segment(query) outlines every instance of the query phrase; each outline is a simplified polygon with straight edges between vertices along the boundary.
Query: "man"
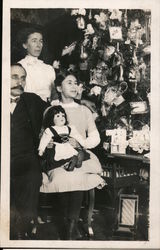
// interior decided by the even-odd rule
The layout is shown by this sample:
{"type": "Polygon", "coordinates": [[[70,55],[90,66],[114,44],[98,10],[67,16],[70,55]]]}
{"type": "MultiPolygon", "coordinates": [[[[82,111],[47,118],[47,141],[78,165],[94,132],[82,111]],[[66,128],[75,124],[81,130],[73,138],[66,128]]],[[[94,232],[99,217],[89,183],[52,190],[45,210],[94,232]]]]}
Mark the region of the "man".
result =
{"type": "Polygon", "coordinates": [[[40,166],[37,151],[38,146],[39,142],[39,135],[42,123],[43,115],[44,110],[48,107],[48,104],[41,99],[40,97],[33,93],[24,93],[24,89],[26,81],[26,72],[24,68],[19,64],[15,64],[11,66],[11,196],[11,239],[26,239],[26,235],[31,231],[31,221],[37,217],[37,206],[38,202],[39,190],[41,183],[42,178],[40,166]]]}

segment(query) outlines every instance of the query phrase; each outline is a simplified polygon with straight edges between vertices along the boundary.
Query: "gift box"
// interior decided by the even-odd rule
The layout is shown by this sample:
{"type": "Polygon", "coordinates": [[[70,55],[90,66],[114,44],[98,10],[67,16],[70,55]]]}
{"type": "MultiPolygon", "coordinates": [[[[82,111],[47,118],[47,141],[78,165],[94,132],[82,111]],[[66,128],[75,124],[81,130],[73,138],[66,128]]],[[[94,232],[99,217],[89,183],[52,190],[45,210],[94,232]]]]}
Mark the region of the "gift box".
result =
{"type": "Polygon", "coordinates": [[[106,136],[111,136],[111,148],[110,146],[111,153],[116,153],[125,154],[126,152],[126,148],[128,144],[126,139],[127,135],[127,133],[126,129],[125,129],[117,128],[119,129],[107,130],[106,131],[106,136]]]}

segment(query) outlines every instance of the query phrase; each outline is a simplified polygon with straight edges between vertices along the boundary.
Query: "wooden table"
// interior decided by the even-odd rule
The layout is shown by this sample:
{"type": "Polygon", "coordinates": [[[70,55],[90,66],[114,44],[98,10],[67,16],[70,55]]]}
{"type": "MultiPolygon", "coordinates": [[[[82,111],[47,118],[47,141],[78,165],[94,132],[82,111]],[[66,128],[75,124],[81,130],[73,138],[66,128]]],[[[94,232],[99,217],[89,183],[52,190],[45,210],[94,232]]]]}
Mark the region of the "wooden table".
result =
{"type": "MultiPolygon", "coordinates": [[[[125,193],[125,188],[132,188],[133,190],[133,196],[136,192],[136,189],[141,185],[146,185],[149,189],[149,182],[150,164],[150,160],[147,158],[141,155],[116,154],[112,154],[104,153],[103,162],[102,166],[103,166],[103,177],[108,185],[107,188],[110,193],[112,197],[112,204],[114,211],[114,216],[113,229],[114,233],[117,230],[118,226],[119,201],[119,198],[120,194],[125,193]],[[140,173],[142,169],[148,173],[148,177],[149,178],[145,179],[140,175],[140,173]]],[[[136,224],[134,228],[136,231],[136,224]]]]}

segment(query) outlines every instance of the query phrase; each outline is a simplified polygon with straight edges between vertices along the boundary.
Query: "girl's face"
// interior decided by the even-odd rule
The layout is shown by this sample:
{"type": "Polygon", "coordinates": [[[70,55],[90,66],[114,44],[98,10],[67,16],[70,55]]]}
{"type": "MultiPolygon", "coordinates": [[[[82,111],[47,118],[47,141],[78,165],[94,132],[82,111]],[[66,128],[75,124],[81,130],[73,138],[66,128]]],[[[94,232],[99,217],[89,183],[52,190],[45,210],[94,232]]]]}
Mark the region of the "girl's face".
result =
{"type": "Polygon", "coordinates": [[[67,99],[71,99],[69,100],[76,98],[76,97],[78,93],[78,87],[77,80],[73,75],[69,75],[62,81],[61,86],[60,86],[57,88],[60,93],[61,93],[62,99],[62,100],[67,99]]]}
{"type": "Polygon", "coordinates": [[[41,33],[34,32],[36,33],[33,33],[29,35],[27,40],[26,43],[23,44],[23,46],[27,51],[28,55],[30,55],[35,57],[39,57],[41,53],[43,46],[43,38],[41,33]]]}
{"type": "Polygon", "coordinates": [[[56,114],[55,113],[53,120],[54,125],[59,126],[64,126],[66,121],[65,116],[65,114],[61,112],[60,112],[56,114]]]}

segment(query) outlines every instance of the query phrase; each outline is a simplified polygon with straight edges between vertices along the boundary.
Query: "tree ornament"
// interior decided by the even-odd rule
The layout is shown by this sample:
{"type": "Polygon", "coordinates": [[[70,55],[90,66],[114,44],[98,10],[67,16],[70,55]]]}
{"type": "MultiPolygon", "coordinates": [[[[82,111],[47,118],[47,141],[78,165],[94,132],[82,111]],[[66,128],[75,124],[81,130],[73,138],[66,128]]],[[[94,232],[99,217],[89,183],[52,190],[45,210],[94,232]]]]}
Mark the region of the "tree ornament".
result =
{"type": "Polygon", "coordinates": [[[99,15],[95,15],[94,18],[95,18],[97,23],[99,23],[99,28],[103,30],[107,29],[106,28],[106,21],[108,20],[108,16],[104,13],[102,12],[101,11],[99,15]]]}
{"type": "Polygon", "coordinates": [[[80,57],[83,61],[84,60],[88,58],[88,54],[85,52],[84,47],[82,44],[81,49],[80,57]]]}
{"type": "Polygon", "coordinates": [[[112,12],[110,16],[110,19],[113,20],[118,19],[119,21],[120,22],[121,22],[122,16],[122,11],[121,11],[118,9],[113,9],[109,11],[112,12]]]}
{"type": "Polygon", "coordinates": [[[93,28],[92,24],[87,24],[87,28],[85,30],[85,35],[91,35],[95,33],[95,32],[93,28]]]}
{"type": "Polygon", "coordinates": [[[84,29],[85,27],[85,21],[83,17],[79,17],[75,20],[77,21],[77,25],[79,29],[84,29]]]}
{"type": "Polygon", "coordinates": [[[140,46],[139,45],[140,43],[140,45],[144,43],[142,42],[141,38],[144,33],[145,33],[145,29],[140,25],[142,24],[140,24],[138,19],[135,19],[137,20],[131,22],[130,27],[128,30],[128,31],[127,35],[128,39],[136,44],[136,47],[140,46]]]}
{"type": "Polygon", "coordinates": [[[104,48],[103,58],[106,62],[115,52],[115,47],[113,46],[108,46],[104,48]]]}
{"type": "Polygon", "coordinates": [[[94,36],[93,39],[92,49],[95,50],[98,46],[98,37],[96,36],[94,36]]]}
{"type": "Polygon", "coordinates": [[[92,13],[90,9],[89,14],[89,16],[88,17],[90,21],[92,18],[92,13]]]}

